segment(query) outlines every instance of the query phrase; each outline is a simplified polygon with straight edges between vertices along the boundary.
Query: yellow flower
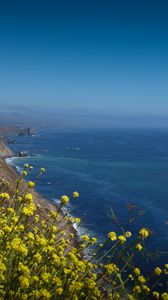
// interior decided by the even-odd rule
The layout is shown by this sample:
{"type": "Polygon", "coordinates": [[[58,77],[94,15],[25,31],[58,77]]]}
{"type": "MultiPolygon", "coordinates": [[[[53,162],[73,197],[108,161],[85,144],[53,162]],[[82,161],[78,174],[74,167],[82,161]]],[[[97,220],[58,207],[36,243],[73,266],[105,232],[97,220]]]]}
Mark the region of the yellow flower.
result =
{"type": "Polygon", "coordinates": [[[24,206],[22,210],[22,213],[28,216],[34,215],[33,214],[36,209],[35,205],[32,203],[31,202],[28,206],[24,206]]]}
{"type": "Polygon", "coordinates": [[[29,166],[30,171],[34,170],[33,169],[33,166],[29,166]]]}
{"type": "Polygon", "coordinates": [[[136,276],[139,276],[140,274],[141,273],[139,268],[135,268],[133,271],[136,276]]]}
{"type": "Polygon", "coordinates": [[[24,274],[25,275],[29,275],[30,274],[30,270],[28,266],[25,265],[21,262],[19,262],[19,265],[18,270],[24,274]]]}
{"type": "Polygon", "coordinates": [[[135,286],[133,289],[133,292],[138,294],[141,293],[141,288],[139,286],[135,286]]]}
{"type": "Polygon", "coordinates": [[[152,294],[155,299],[159,299],[160,296],[158,292],[157,291],[153,291],[153,293],[152,294]]]}
{"type": "Polygon", "coordinates": [[[34,240],[34,234],[32,232],[28,232],[30,233],[27,233],[26,237],[31,240],[34,240]]]}
{"type": "Polygon", "coordinates": [[[110,274],[114,272],[119,270],[116,265],[117,264],[110,263],[112,264],[105,265],[105,270],[106,270],[108,274],[110,274]]]}
{"type": "Polygon", "coordinates": [[[138,278],[138,281],[143,284],[144,283],[147,281],[145,280],[144,276],[140,275],[138,278]]]}
{"type": "Polygon", "coordinates": [[[65,195],[64,194],[61,198],[61,204],[64,205],[68,204],[69,202],[69,197],[65,195]]]}
{"type": "Polygon", "coordinates": [[[23,176],[27,176],[28,172],[27,171],[23,171],[22,174],[23,176]]]}
{"type": "Polygon", "coordinates": [[[162,270],[158,267],[157,266],[154,270],[154,274],[158,276],[162,273],[162,270]]]}
{"type": "MultiPolygon", "coordinates": [[[[30,297],[31,295],[33,299],[40,299],[40,294],[39,290],[35,290],[35,289],[30,293],[30,297]]],[[[30,298],[31,300],[31,297],[30,298]]]]}
{"type": "Polygon", "coordinates": [[[120,298],[120,297],[119,293],[115,293],[113,296],[113,299],[115,300],[119,300],[120,298]]]}
{"type": "Polygon", "coordinates": [[[162,293],[161,295],[161,299],[164,300],[168,300],[168,293],[164,292],[166,293],[162,293]]]}
{"type": "Polygon", "coordinates": [[[47,240],[42,236],[43,237],[37,236],[36,239],[37,239],[37,243],[42,246],[45,247],[47,244],[47,240]]]}
{"type": "Polygon", "coordinates": [[[79,197],[79,193],[76,191],[74,191],[73,194],[73,198],[78,198],[79,197]]]}
{"type": "Polygon", "coordinates": [[[42,167],[40,170],[41,173],[45,173],[45,168],[42,167]]]}
{"type": "Polygon", "coordinates": [[[122,245],[123,244],[126,242],[126,238],[122,235],[120,235],[119,237],[118,235],[118,239],[122,245]]]}
{"type": "Polygon", "coordinates": [[[7,208],[7,211],[12,214],[16,213],[14,212],[16,211],[12,208],[11,207],[7,208]]]}
{"type": "Polygon", "coordinates": [[[39,282],[39,280],[38,276],[32,276],[31,279],[32,282],[35,283],[39,282]]]}
{"type": "Polygon", "coordinates": [[[44,282],[48,283],[51,276],[50,273],[46,272],[43,272],[41,275],[41,277],[44,282]]]}
{"type": "Polygon", "coordinates": [[[56,292],[58,295],[62,295],[63,291],[63,288],[62,287],[58,287],[56,290],[56,292]]]}
{"type": "Polygon", "coordinates": [[[12,230],[12,228],[7,225],[7,226],[4,227],[4,232],[6,233],[10,233],[12,230]]]}
{"type": "Polygon", "coordinates": [[[144,239],[148,238],[149,236],[149,230],[145,228],[141,228],[139,232],[140,236],[144,239]]]}
{"type": "Polygon", "coordinates": [[[10,199],[10,195],[9,194],[5,192],[6,193],[1,193],[0,195],[0,199],[1,198],[4,200],[9,200],[10,199]]]}
{"type": "Polygon", "coordinates": [[[28,182],[28,187],[30,188],[34,188],[35,186],[35,182],[31,181],[28,182]]]}
{"type": "Polygon", "coordinates": [[[143,246],[139,243],[138,243],[135,248],[136,248],[137,251],[141,251],[143,248],[143,246]]]}
{"type": "Polygon", "coordinates": [[[24,166],[24,168],[29,168],[29,164],[27,163],[25,163],[24,166]]]}
{"type": "Polygon", "coordinates": [[[51,295],[49,291],[45,289],[41,289],[40,292],[40,296],[42,297],[38,299],[42,299],[49,300],[51,297],[51,295]]]}
{"type": "Polygon", "coordinates": [[[23,200],[22,196],[18,196],[17,200],[20,202],[23,200]]]}
{"type": "Polygon", "coordinates": [[[37,214],[36,214],[34,219],[35,219],[36,224],[39,220],[40,216],[37,214]]]}
{"type": "Polygon", "coordinates": [[[97,238],[93,237],[91,239],[91,243],[94,244],[97,242],[97,238]]]}
{"type": "Polygon", "coordinates": [[[20,287],[24,289],[29,287],[29,278],[28,278],[24,276],[21,276],[19,277],[20,287]]]}
{"type": "Polygon", "coordinates": [[[85,241],[89,241],[90,239],[88,235],[82,235],[82,240],[85,241]]]}
{"type": "Polygon", "coordinates": [[[136,300],[133,295],[129,295],[128,293],[127,298],[128,296],[128,300],[136,300]]]}
{"type": "Polygon", "coordinates": [[[94,288],[96,284],[94,280],[92,278],[88,278],[87,280],[86,278],[86,283],[90,289],[93,289],[94,288]]]}
{"type": "Polygon", "coordinates": [[[39,252],[34,255],[35,260],[39,263],[41,262],[42,258],[41,254],[39,252]]]}
{"type": "Polygon", "coordinates": [[[115,232],[109,232],[108,234],[108,238],[113,241],[117,240],[117,236],[115,232]]]}
{"type": "Polygon", "coordinates": [[[51,229],[51,230],[53,233],[57,231],[57,228],[54,224],[51,229]]]}
{"type": "Polygon", "coordinates": [[[23,231],[25,227],[23,226],[25,225],[21,224],[18,226],[18,230],[21,231],[23,231]]]}
{"type": "Polygon", "coordinates": [[[75,222],[78,223],[82,222],[81,221],[81,219],[79,218],[75,218],[75,222]]]}
{"type": "Polygon", "coordinates": [[[127,231],[126,230],[125,235],[126,238],[130,238],[132,235],[133,234],[129,231],[127,231]]]}
{"type": "Polygon", "coordinates": [[[25,193],[24,199],[29,202],[32,202],[33,198],[33,197],[31,193],[27,193],[26,195],[25,193]]]}
{"type": "Polygon", "coordinates": [[[147,295],[150,291],[150,288],[148,286],[144,285],[143,284],[142,289],[147,295]]]}
{"type": "Polygon", "coordinates": [[[132,282],[134,279],[134,278],[131,273],[130,275],[129,273],[128,277],[132,282]]]}

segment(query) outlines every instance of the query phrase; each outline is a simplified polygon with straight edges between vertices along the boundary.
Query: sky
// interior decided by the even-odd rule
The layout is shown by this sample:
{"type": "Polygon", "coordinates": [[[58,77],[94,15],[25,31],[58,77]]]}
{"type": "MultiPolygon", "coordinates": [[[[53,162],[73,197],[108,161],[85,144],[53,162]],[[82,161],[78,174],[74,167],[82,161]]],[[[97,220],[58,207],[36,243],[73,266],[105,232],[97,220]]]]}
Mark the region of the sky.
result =
{"type": "Polygon", "coordinates": [[[108,114],[130,116],[142,115],[163,116],[168,116],[168,2],[160,0],[130,1],[97,0],[65,1],[38,0],[20,1],[0,0],[0,106],[21,106],[39,108],[55,111],[55,110],[89,113],[108,114]]]}

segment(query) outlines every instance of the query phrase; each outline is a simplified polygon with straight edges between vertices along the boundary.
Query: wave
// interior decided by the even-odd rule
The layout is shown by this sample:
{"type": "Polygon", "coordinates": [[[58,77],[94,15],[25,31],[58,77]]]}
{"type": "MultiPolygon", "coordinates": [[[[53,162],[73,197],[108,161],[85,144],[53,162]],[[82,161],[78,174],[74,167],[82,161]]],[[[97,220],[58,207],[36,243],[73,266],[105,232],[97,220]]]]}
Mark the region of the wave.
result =
{"type": "Polygon", "coordinates": [[[13,162],[17,161],[15,160],[19,158],[17,157],[9,157],[11,158],[6,158],[5,160],[8,165],[12,165],[12,166],[16,164],[13,162]]]}

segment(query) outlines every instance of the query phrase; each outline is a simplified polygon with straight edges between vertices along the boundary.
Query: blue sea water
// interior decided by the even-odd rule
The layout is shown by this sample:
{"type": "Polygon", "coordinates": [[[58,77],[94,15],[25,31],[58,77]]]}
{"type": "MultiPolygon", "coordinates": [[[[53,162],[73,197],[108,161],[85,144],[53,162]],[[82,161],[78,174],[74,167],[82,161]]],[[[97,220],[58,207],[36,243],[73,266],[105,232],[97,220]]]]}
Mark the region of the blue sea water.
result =
{"type": "Polygon", "coordinates": [[[23,137],[18,137],[16,144],[12,145],[13,150],[17,152],[23,150],[34,153],[35,157],[17,158],[12,162],[15,166],[22,167],[25,162],[27,162],[34,166],[35,170],[31,176],[34,176],[42,166],[46,168],[46,172],[41,178],[36,189],[49,200],[57,199],[63,194],[71,195],[73,191],[77,190],[80,194],[80,198],[72,201],[68,208],[71,214],[82,219],[81,230],[85,230],[103,240],[107,236],[107,232],[117,230],[116,226],[110,216],[110,210],[114,209],[120,223],[135,234],[143,226],[149,228],[154,232],[148,243],[149,250],[155,251],[158,250],[163,253],[159,259],[160,263],[165,262],[166,251],[168,250],[168,233],[167,233],[168,221],[168,130],[164,129],[124,129],[102,130],[85,129],[75,130],[40,129],[34,137],[25,136],[23,137]],[[128,209],[128,205],[134,208],[130,212],[128,209]],[[131,218],[132,222],[128,222],[131,218]]]}

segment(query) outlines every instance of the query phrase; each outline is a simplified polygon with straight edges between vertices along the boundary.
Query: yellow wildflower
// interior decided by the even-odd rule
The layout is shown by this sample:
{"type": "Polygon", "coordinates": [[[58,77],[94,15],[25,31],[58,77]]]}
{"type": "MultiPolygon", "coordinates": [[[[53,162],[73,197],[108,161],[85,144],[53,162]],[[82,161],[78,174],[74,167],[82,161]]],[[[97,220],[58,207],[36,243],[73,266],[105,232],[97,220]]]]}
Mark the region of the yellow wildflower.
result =
{"type": "Polygon", "coordinates": [[[76,191],[74,191],[73,194],[73,198],[78,198],[79,197],[79,193],[76,191]]]}
{"type": "Polygon", "coordinates": [[[21,276],[19,277],[20,287],[24,289],[29,287],[29,278],[28,278],[24,276],[21,276]]]}
{"type": "Polygon", "coordinates": [[[24,274],[25,275],[29,275],[30,274],[30,270],[28,266],[25,265],[21,262],[19,262],[19,265],[18,270],[24,274]]]}
{"type": "Polygon", "coordinates": [[[63,288],[62,287],[58,287],[56,290],[56,292],[58,295],[62,295],[63,291],[63,288]]]}
{"type": "Polygon", "coordinates": [[[85,241],[89,241],[90,239],[88,235],[82,235],[82,240],[85,241]]]}
{"type": "Polygon", "coordinates": [[[164,300],[168,300],[168,293],[164,292],[166,293],[162,293],[161,295],[161,299],[164,300]]]}
{"type": "Polygon", "coordinates": [[[113,241],[117,240],[117,236],[115,232],[109,232],[108,234],[108,238],[113,241]]]}
{"type": "Polygon", "coordinates": [[[80,223],[81,221],[81,219],[79,218],[75,218],[75,223],[80,223]]]}
{"type": "Polygon", "coordinates": [[[138,243],[135,248],[136,248],[137,251],[141,251],[143,248],[143,246],[139,243],[138,243]]]}
{"type": "Polygon", "coordinates": [[[36,209],[35,205],[32,203],[30,203],[29,206],[24,206],[22,210],[22,213],[28,216],[34,215],[33,214],[36,209]]]}
{"type": "Polygon", "coordinates": [[[31,181],[28,182],[28,187],[30,188],[34,188],[35,186],[35,182],[31,181]]]}
{"type": "Polygon", "coordinates": [[[28,172],[27,171],[23,171],[22,174],[23,176],[27,176],[28,172]]]}
{"type": "Polygon", "coordinates": [[[8,193],[4,192],[5,193],[0,193],[0,198],[2,198],[4,200],[9,200],[10,199],[10,195],[8,193]]]}
{"type": "Polygon", "coordinates": [[[133,234],[129,231],[127,231],[126,230],[125,235],[126,238],[130,238],[132,235],[133,234]]]}
{"type": "Polygon", "coordinates": [[[67,195],[63,195],[61,198],[61,204],[64,205],[68,204],[69,202],[69,197],[67,195]]]}
{"type": "Polygon", "coordinates": [[[139,232],[140,236],[144,239],[148,238],[149,236],[149,230],[145,228],[141,228],[139,232]]]}
{"type": "Polygon", "coordinates": [[[143,284],[144,283],[146,282],[146,278],[145,280],[144,276],[140,275],[138,278],[138,281],[143,284]]]}
{"type": "Polygon", "coordinates": [[[119,300],[120,298],[120,297],[119,293],[115,293],[113,296],[113,299],[115,300],[119,300]]]}
{"type": "Polygon", "coordinates": [[[162,270],[158,267],[157,266],[154,270],[154,274],[158,276],[162,273],[162,270]]]}
{"type": "Polygon", "coordinates": [[[39,263],[41,262],[42,258],[41,254],[39,252],[34,255],[35,260],[39,263]]]}
{"type": "Polygon", "coordinates": [[[138,294],[141,293],[141,289],[140,286],[136,285],[138,286],[136,286],[133,288],[133,292],[138,294]]]}
{"type": "Polygon", "coordinates": [[[127,297],[128,300],[136,300],[133,295],[128,294],[127,297]]]}
{"type": "Polygon", "coordinates": [[[91,239],[91,243],[94,244],[97,242],[97,238],[93,237],[91,239]]]}
{"type": "Polygon", "coordinates": [[[105,270],[106,270],[108,274],[110,274],[114,272],[119,270],[116,265],[117,264],[112,263],[111,264],[105,265],[105,270]]]}
{"type": "Polygon", "coordinates": [[[135,268],[133,271],[136,276],[139,276],[140,274],[141,273],[139,268],[135,268]]]}
{"type": "Polygon", "coordinates": [[[126,242],[126,238],[122,235],[120,235],[119,237],[118,235],[118,239],[122,245],[123,244],[126,242]]]}
{"type": "Polygon", "coordinates": [[[134,279],[134,278],[131,273],[130,275],[129,273],[128,277],[132,282],[134,279]]]}
{"type": "Polygon", "coordinates": [[[41,289],[40,292],[40,298],[41,296],[40,300],[41,299],[49,300],[51,297],[51,295],[49,291],[45,289],[41,289]]]}
{"type": "Polygon", "coordinates": [[[27,193],[26,195],[25,193],[24,199],[29,202],[32,202],[33,198],[33,197],[31,193],[27,193]]]}
{"type": "Polygon", "coordinates": [[[154,292],[152,294],[155,299],[159,299],[160,298],[160,294],[156,291],[152,291],[154,292]]]}
{"type": "Polygon", "coordinates": [[[51,276],[50,273],[46,272],[43,272],[41,275],[41,277],[44,282],[48,283],[51,276]]]}
{"type": "Polygon", "coordinates": [[[24,166],[24,168],[29,168],[29,164],[27,163],[25,163],[24,166]]]}
{"type": "Polygon", "coordinates": [[[150,291],[150,288],[148,286],[144,285],[143,284],[142,289],[147,295],[150,291]]]}

